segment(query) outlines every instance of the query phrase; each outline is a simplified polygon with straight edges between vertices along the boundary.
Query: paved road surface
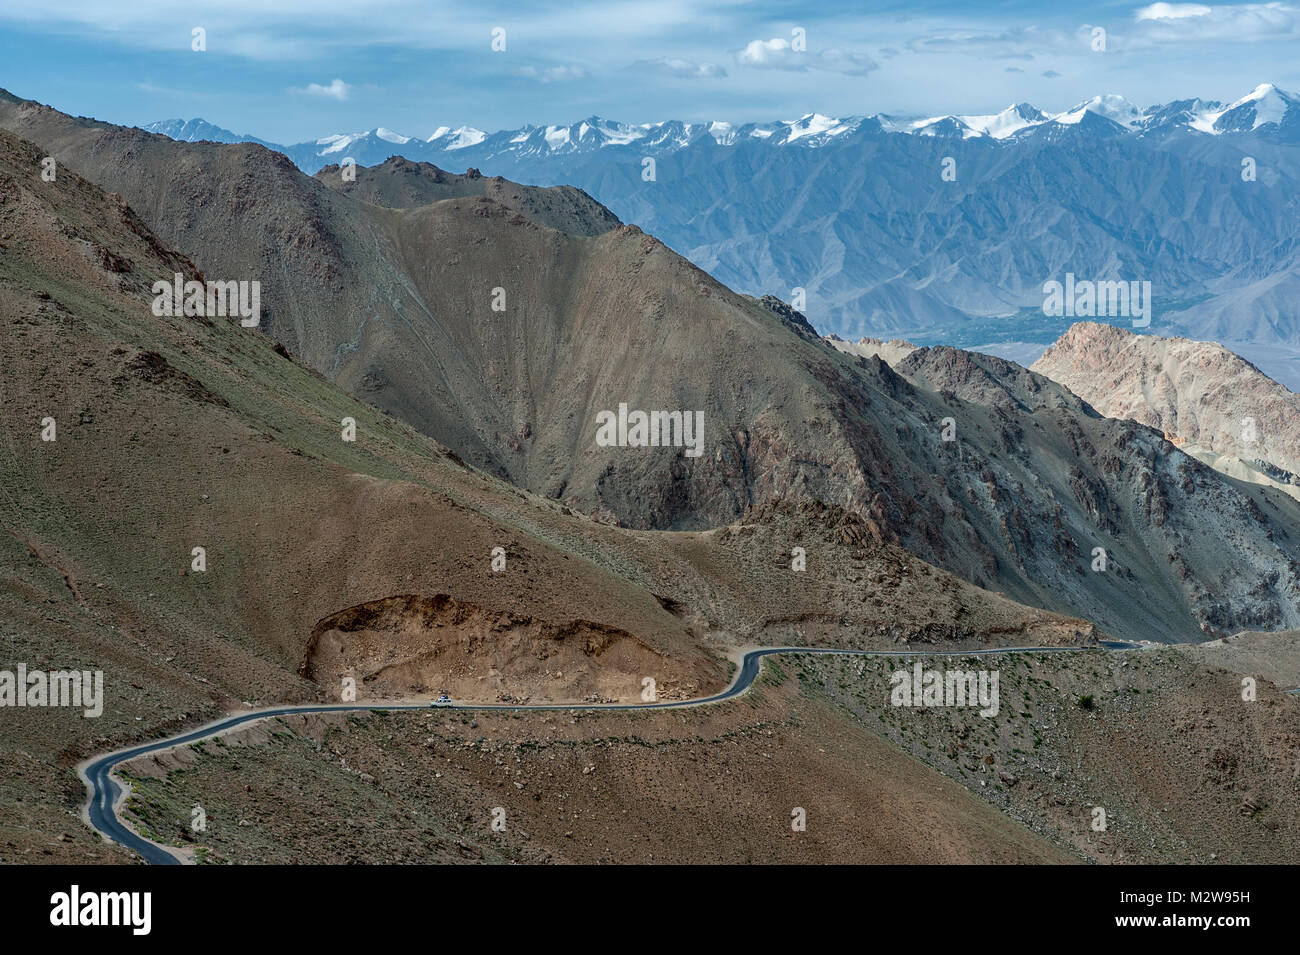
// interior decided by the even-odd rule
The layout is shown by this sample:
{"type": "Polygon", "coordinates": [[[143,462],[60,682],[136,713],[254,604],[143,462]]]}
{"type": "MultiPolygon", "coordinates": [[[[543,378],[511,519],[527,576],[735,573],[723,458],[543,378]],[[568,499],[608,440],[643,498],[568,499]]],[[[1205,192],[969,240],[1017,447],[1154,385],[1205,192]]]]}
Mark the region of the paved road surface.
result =
{"type": "MultiPolygon", "coordinates": [[[[205,739],[254,721],[286,715],[318,713],[387,710],[428,710],[428,703],[357,704],[292,705],[251,711],[231,716],[191,731],[101,756],[84,765],[81,773],[91,796],[85,810],[90,825],[110,840],[119,843],[153,864],[178,864],[180,860],[166,849],[138,835],[121,822],[116,813],[124,793],[111,774],[119,764],[140,756],[205,739]]],[[[789,653],[819,653],[864,656],[913,657],[967,657],[1010,653],[1079,651],[1081,647],[1016,647],[958,651],[872,651],[793,647],[776,647],[753,650],[745,654],[739,671],[729,687],[710,697],[691,700],[625,704],[558,703],[552,704],[446,704],[438,709],[482,711],[495,710],[519,711],[616,710],[670,709],[712,704],[738,696],[751,688],[765,656],[789,653]]],[[[1141,649],[1142,645],[1106,640],[1101,646],[1113,650],[1141,649]]]]}

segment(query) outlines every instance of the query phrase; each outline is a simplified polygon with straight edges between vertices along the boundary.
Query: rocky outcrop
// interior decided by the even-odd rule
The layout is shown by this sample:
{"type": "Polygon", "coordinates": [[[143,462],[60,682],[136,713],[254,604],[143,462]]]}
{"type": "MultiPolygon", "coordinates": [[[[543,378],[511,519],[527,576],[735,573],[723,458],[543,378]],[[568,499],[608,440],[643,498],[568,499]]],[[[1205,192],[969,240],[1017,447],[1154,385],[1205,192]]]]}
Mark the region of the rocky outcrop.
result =
{"type": "Polygon", "coordinates": [[[1279,485],[1300,496],[1300,396],[1274,381],[1249,362],[1216,343],[1138,334],[1110,325],[1086,322],[1073,325],[1034,365],[1032,369],[1065,386],[1107,416],[1135,420],[1161,431],[1170,441],[1235,478],[1279,485]]]}

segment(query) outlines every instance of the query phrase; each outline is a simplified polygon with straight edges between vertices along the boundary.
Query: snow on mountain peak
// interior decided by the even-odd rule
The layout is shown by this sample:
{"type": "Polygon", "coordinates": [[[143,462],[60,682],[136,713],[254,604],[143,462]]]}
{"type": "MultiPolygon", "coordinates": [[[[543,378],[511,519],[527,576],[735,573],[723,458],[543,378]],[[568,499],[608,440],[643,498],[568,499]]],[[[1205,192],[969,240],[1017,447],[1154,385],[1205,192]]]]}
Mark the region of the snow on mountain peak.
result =
{"type": "Polygon", "coordinates": [[[1133,130],[1143,115],[1134,105],[1122,96],[1107,94],[1094,97],[1052,118],[1055,122],[1066,125],[1073,125],[1081,122],[1085,114],[1090,112],[1116,123],[1128,129],[1133,130]]]}
{"type": "Polygon", "coordinates": [[[794,121],[789,121],[782,123],[789,128],[789,133],[783,142],[789,143],[806,137],[824,134],[831,135],[837,135],[848,130],[849,126],[838,119],[815,113],[809,113],[794,121]]]}
{"type": "Polygon", "coordinates": [[[649,129],[649,125],[630,125],[593,116],[588,121],[600,135],[599,146],[626,145],[644,137],[649,129]]]}
{"type": "Polygon", "coordinates": [[[987,135],[995,139],[1004,139],[1025,128],[1040,124],[1046,120],[1046,116],[1036,108],[1026,103],[1010,105],[996,114],[980,115],[963,115],[955,118],[976,133],[987,135]]]}
{"type": "Polygon", "coordinates": [[[1266,123],[1280,124],[1290,105],[1300,105],[1295,97],[1280,90],[1271,83],[1264,83],[1257,86],[1251,93],[1230,105],[1225,112],[1229,112],[1234,109],[1252,103],[1255,111],[1255,118],[1251,129],[1256,128],[1266,123]]]}
{"type": "MultiPolygon", "coordinates": [[[[710,139],[720,147],[734,147],[743,142],[763,141],[777,147],[792,144],[802,148],[818,148],[864,127],[888,133],[1014,142],[1022,132],[1047,124],[1078,127],[1091,114],[1099,121],[1094,130],[1101,135],[1111,122],[1131,134],[1148,135],[1185,129],[1211,135],[1247,133],[1265,127],[1290,134],[1300,126],[1300,97],[1264,82],[1231,104],[1187,98],[1140,110],[1122,95],[1097,95],[1062,112],[1048,114],[1025,102],[1014,103],[996,113],[921,117],[881,114],[838,118],[810,111],[797,119],[762,123],[718,121],[690,123],[675,120],[630,124],[592,116],[568,125],[528,125],[491,135],[472,126],[438,126],[427,139],[418,141],[381,126],[363,133],[333,134],[291,147],[287,151],[305,150],[317,157],[386,155],[389,147],[408,147],[402,154],[432,156],[482,145],[492,156],[501,151],[532,155],[597,151],[611,145],[657,151],[672,150],[710,139]]],[[[145,128],[182,140],[261,141],[227,132],[200,119],[156,122],[145,128]]]]}
{"type": "Polygon", "coordinates": [[[358,139],[362,138],[365,134],[354,135],[334,134],[323,138],[317,141],[317,146],[326,146],[320,152],[321,156],[342,152],[358,139]]]}
{"type": "Polygon", "coordinates": [[[557,149],[569,143],[570,139],[570,131],[568,126],[546,126],[544,135],[547,143],[552,150],[557,149]]]}
{"type": "Polygon", "coordinates": [[[465,148],[479,144],[488,136],[484,131],[468,126],[463,126],[453,129],[443,126],[438,128],[427,142],[432,142],[446,138],[451,137],[448,142],[440,143],[441,148],[445,150],[452,150],[465,148]]]}
{"type": "Polygon", "coordinates": [[[735,139],[735,129],[732,123],[720,121],[715,121],[708,124],[708,131],[711,137],[720,145],[730,145],[735,139]]]}
{"type": "Polygon", "coordinates": [[[1271,123],[1280,126],[1292,106],[1300,109],[1300,98],[1282,90],[1271,83],[1262,83],[1246,95],[1224,107],[1198,112],[1189,125],[1193,128],[1205,133],[1218,134],[1227,131],[1236,132],[1255,129],[1263,125],[1271,123]]]}

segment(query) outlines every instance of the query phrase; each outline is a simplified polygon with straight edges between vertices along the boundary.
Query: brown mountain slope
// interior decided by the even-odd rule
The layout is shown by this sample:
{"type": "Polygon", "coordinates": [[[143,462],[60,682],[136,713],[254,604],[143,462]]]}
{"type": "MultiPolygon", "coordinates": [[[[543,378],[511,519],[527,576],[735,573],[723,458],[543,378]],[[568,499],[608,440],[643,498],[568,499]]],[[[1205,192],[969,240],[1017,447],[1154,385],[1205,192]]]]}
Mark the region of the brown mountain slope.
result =
{"type": "Polygon", "coordinates": [[[229,743],[133,763],[128,769],[140,788],[129,809],[162,837],[188,849],[200,846],[212,861],[247,863],[481,863],[485,862],[662,864],[775,863],[1047,864],[1079,861],[1079,855],[1045,839],[845,717],[844,710],[810,694],[784,664],[767,666],[762,684],[749,697],[719,706],[661,713],[495,714],[374,714],[344,722],[330,717],[288,720],[229,735],[229,743]],[[197,799],[213,824],[196,836],[182,823],[197,799]],[[506,831],[491,832],[487,823],[495,806],[507,812],[506,831]],[[807,831],[791,831],[792,807],[806,810],[807,831]],[[277,783],[286,777],[296,782],[289,793],[277,783]]]}
{"type": "Polygon", "coordinates": [[[581,190],[570,186],[538,187],[518,184],[499,177],[484,177],[473,169],[465,174],[452,173],[428,163],[415,162],[396,156],[375,167],[355,167],[355,178],[345,179],[341,166],[329,165],[317,172],[313,178],[331,188],[370,204],[400,209],[411,209],[447,199],[485,197],[546,227],[577,236],[597,236],[622,224],[617,217],[581,190]]]}
{"type": "MultiPolygon", "coordinates": [[[[1273,628],[1300,624],[1300,509],[1271,491],[1228,481],[1193,464],[1145,428],[1097,426],[1090,408],[1018,399],[989,404],[997,381],[960,392],[940,378],[908,380],[880,361],[840,353],[757,302],[734,294],[631,225],[588,238],[556,231],[486,196],[454,198],[407,210],[380,208],[326,188],[259,147],[189,144],[67,117],[37,104],[0,100],[0,123],[39,140],[54,154],[125,197],[173,244],[214,277],[259,279],[271,309],[266,329],[335,382],[530,491],[630,526],[686,529],[729,524],[754,506],[784,499],[827,501],[860,514],[880,535],[977,584],[1000,589],[1016,599],[1087,618],[1119,636],[1186,640],[1244,627],[1273,628]],[[630,409],[703,413],[703,455],[692,458],[681,447],[615,448],[596,444],[597,417],[625,403],[630,409]],[[1090,571],[1096,546],[1110,553],[1110,572],[1090,571]]],[[[956,352],[945,375],[975,361],[956,352]]]]}
{"type": "MultiPolygon", "coordinates": [[[[7,347],[4,354],[5,526],[11,540],[28,549],[24,563],[65,580],[67,598],[109,621],[123,613],[177,646],[197,640],[213,653],[195,651],[189,666],[220,668],[227,655],[260,657],[267,686],[249,686],[236,669],[220,675],[220,686],[241,697],[313,691],[293,675],[312,652],[313,632],[334,613],[407,594],[451,594],[459,604],[447,613],[486,613],[526,644],[561,643],[569,630],[606,647],[625,645],[646,657],[634,669],[666,665],[683,679],[720,685],[726,674],[652,594],[457,500],[456,485],[467,484],[490,498],[516,500],[517,492],[467,471],[433,443],[326,385],[307,370],[273,352],[269,339],[222,319],[154,317],[149,310],[148,277],[159,267],[193,270],[186,261],[162,250],[131,211],[67,171],[48,185],[36,178],[41,153],[3,135],[5,256],[1,275],[7,347]],[[515,572],[494,574],[489,567],[492,546],[503,546],[515,572]],[[340,438],[342,418],[355,417],[360,435],[354,444],[340,438]],[[206,548],[207,571],[195,571],[190,554],[196,545],[206,548]],[[55,441],[41,441],[43,418],[56,421],[55,441]]],[[[544,682],[538,693],[581,693],[562,679],[544,682]]],[[[498,667],[509,683],[510,661],[498,667]]]]}
{"type": "Polygon", "coordinates": [[[1004,503],[1002,529],[1009,547],[1032,577],[1049,574],[1058,560],[1076,558],[1079,574],[1075,580],[1057,576],[1056,587],[1077,591],[1074,600],[1082,603],[1100,589],[1105,603],[1089,617],[1104,627],[1116,626],[1117,617],[1144,613],[1132,600],[1137,593],[1152,601],[1164,586],[1158,562],[1164,561],[1203,632],[1219,635],[1241,629],[1257,604],[1247,596],[1253,579],[1282,584],[1267,629],[1285,627],[1298,614],[1295,502],[1278,492],[1229,479],[1177,451],[1152,430],[1133,422],[1103,417],[1067,389],[1038,374],[1001,359],[942,347],[918,349],[899,361],[898,372],[919,387],[987,409],[984,427],[996,435],[1006,456],[993,455],[980,473],[996,503],[1004,503]],[[1240,535],[1240,506],[1256,528],[1277,527],[1264,533],[1289,556],[1277,566],[1240,535]],[[1034,484],[1053,502],[1047,523],[1021,502],[1034,484]],[[1085,508],[1092,531],[1071,530],[1070,499],[1085,508]]]}
{"type": "Polygon", "coordinates": [[[132,209],[64,167],[52,183],[40,179],[43,150],[0,131],[0,638],[8,657],[0,667],[103,670],[104,714],[91,720],[70,708],[4,708],[0,751],[0,860],[121,858],[78,827],[73,815],[84,794],[72,768],[84,756],[195,723],[241,704],[336,699],[349,667],[362,699],[452,692],[464,699],[638,699],[644,675],[653,675],[664,698],[701,695],[730,677],[722,652],[771,636],[806,643],[838,619],[837,639],[874,647],[915,640],[960,645],[1085,641],[1093,635],[1087,624],[1026,608],[962,583],[866,533],[859,517],[828,509],[754,516],[750,523],[706,534],[649,534],[604,526],[471,469],[432,440],[347,395],[233,319],[154,316],[150,283],[161,273],[196,274],[191,262],[164,248],[132,209]],[[806,573],[788,570],[794,542],[810,554],[806,573]],[[356,418],[357,441],[341,439],[344,417],[356,418]],[[505,550],[505,570],[490,569],[495,546],[505,550]],[[46,417],[54,419],[54,441],[41,440],[46,417]],[[205,548],[205,570],[195,568],[194,547],[205,548]]]}
{"type": "Polygon", "coordinates": [[[1221,864],[1290,864],[1300,850],[1300,789],[1297,785],[1296,747],[1300,737],[1300,700],[1286,694],[1246,658],[1226,662],[1211,644],[1128,653],[1053,653],[1000,659],[1000,712],[990,720],[965,707],[892,708],[883,690],[897,664],[882,658],[803,657],[806,678],[868,727],[1035,830],[1102,863],[1221,864]],[[1242,673],[1256,677],[1257,697],[1243,701],[1242,673]],[[1105,830],[1095,829],[1098,806],[1105,812],[1105,830]]]}
{"type": "Polygon", "coordinates": [[[1262,476],[1292,487],[1300,495],[1300,396],[1267,377],[1252,364],[1215,343],[1137,334],[1113,326],[1094,323],[1075,323],[1033,366],[1034,370],[1064,385],[1107,416],[1132,419],[1162,431],[1177,444],[1238,476],[1251,478],[1244,467],[1232,468],[1232,462],[1251,465],[1262,476]],[[1221,465],[1215,458],[1228,457],[1221,465]]]}

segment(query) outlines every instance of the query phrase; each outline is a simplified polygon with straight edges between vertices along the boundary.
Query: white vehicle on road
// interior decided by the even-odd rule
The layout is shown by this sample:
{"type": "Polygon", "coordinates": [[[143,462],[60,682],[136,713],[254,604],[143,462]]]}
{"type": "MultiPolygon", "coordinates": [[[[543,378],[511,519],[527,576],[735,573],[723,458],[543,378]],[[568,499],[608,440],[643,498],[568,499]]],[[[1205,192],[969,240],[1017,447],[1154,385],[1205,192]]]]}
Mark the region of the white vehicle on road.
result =
{"type": "Polygon", "coordinates": [[[452,699],[445,693],[439,696],[436,700],[430,702],[429,707],[449,706],[452,705],[452,699]]]}

